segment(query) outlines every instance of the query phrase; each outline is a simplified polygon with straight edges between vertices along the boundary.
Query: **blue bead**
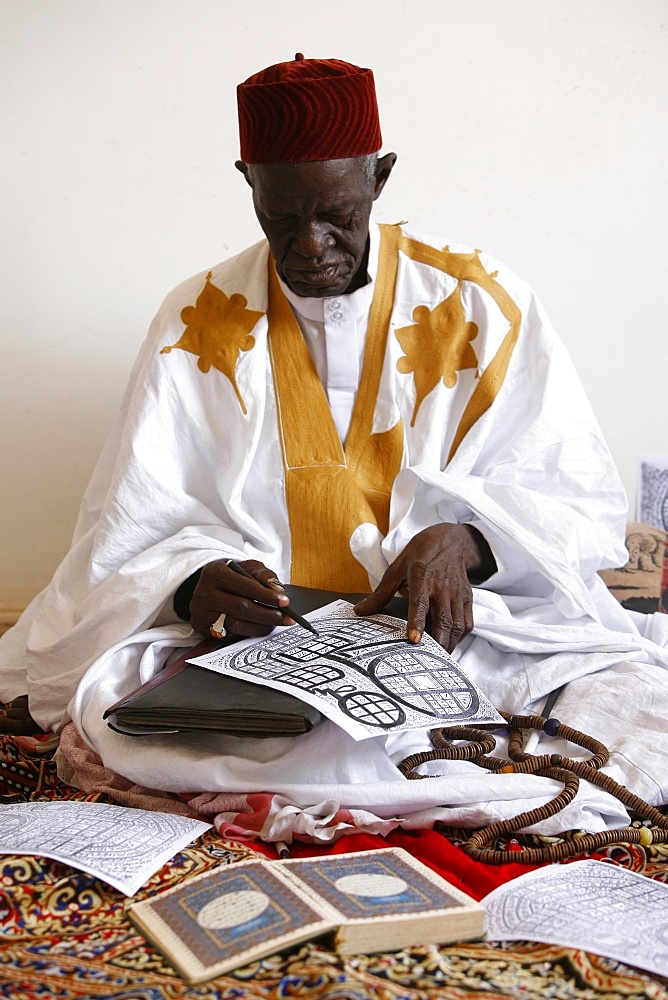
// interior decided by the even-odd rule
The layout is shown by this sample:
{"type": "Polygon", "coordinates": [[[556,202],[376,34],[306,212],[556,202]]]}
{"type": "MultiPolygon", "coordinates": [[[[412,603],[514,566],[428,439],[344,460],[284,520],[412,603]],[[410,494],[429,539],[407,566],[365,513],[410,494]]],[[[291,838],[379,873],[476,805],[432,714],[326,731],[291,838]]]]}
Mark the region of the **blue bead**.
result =
{"type": "Polygon", "coordinates": [[[561,724],[558,719],[551,718],[546,720],[543,729],[546,734],[550,736],[557,736],[559,728],[561,724]]]}

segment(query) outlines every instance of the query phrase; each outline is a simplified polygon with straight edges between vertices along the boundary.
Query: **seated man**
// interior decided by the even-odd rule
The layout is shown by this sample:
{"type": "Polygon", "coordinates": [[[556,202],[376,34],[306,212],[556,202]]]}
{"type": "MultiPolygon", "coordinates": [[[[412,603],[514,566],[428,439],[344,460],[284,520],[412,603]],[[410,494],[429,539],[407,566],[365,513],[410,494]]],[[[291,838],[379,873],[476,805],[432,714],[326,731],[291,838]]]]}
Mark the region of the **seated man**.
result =
{"type": "MultiPolygon", "coordinates": [[[[446,769],[429,782],[406,782],[395,764],[430,743],[426,731],[374,737],[361,747],[331,722],[300,738],[265,741],[189,733],[136,740],[111,732],[102,718],[105,709],[160,669],[174,649],[193,643],[193,632],[257,637],[284,623],[285,583],[369,595],[355,607],[360,615],[378,613],[398,590],[408,594],[407,638],[419,643],[429,618],[433,637],[456,656],[500,710],[538,711],[547,693],[570,681],[559,715],[613,743],[612,772],[658,802],[668,799],[665,722],[645,739],[627,736],[633,713],[621,693],[630,687],[668,709],[662,670],[668,661],[654,622],[633,620],[608,593],[597,571],[624,563],[625,500],[615,468],[570,362],[531,290],[502,265],[481,252],[424,237],[405,226],[371,224],[369,216],[395,165],[395,153],[383,154],[372,72],[340,61],[297,58],[262,71],[238,87],[242,171],[266,240],[174,289],[158,312],[134,369],[119,417],[86,493],[71,551],[0,648],[0,697],[30,699],[22,724],[69,734],[62,753],[78,741],[94,751],[108,768],[142,785],[179,794],[215,793],[239,797],[249,793],[274,792],[298,829],[309,818],[358,809],[358,826],[427,825],[446,814],[452,822],[521,811],[528,801],[555,794],[550,779],[446,769]],[[231,557],[252,573],[251,581],[226,566],[231,557]]],[[[600,828],[625,822],[609,798],[594,788],[562,815],[562,825],[600,828]]]]}

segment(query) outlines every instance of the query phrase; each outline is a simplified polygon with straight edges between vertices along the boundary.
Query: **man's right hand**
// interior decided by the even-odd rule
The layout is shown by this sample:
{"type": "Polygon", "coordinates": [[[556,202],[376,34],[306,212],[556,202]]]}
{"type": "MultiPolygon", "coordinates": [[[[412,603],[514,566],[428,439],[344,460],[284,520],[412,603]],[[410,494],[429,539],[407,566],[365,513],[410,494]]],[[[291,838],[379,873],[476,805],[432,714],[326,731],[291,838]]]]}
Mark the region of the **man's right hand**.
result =
{"type": "Polygon", "coordinates": [[[202,570],[190,601],[190,622],[194,629],[208,637],[210,628],[221,614],[225,614],[224,627],[227,633],[243,637],[268,635],[276,626],[294,624],[293,620],[285,617],[279,609],[289,604],[289,599],[274,572],[258,561],[248,560],[238,563],[255,578],[249,579],[232,570],[224,560],[217,560],[205,566],[202,570]]]}

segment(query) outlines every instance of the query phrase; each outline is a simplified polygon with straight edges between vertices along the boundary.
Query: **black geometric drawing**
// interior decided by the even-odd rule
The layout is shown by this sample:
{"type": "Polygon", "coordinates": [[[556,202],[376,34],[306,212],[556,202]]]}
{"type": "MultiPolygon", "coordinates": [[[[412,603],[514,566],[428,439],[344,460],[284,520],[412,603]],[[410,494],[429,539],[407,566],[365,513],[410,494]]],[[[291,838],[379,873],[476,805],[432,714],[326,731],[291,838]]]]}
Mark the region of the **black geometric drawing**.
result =
{"type": "Polygon", "coordinates": [[[495,713],[490,704],[481,705],[480,692],[454,661],[427,636],[419,646],[409,643],[405,637],[405,624],[381,615],[368,618],[339,613],[317,621],[318,636],[295,629],[275,633],[255,644],[239,650],[229,647],[224,651],[228,667],[249,679],[274,681],[294,688],[297,696],[310,694],[335,705],[342,714],[368,730],[385,731],[443,722],[456,723],[475,719],[479,714],[495,713]]]}
{"type": "Polygon", "coordinates": [[[401,702],[410,704],[414,708],[425,714],[441,718],[445,716],[455,721],[469,717],[478,711],[479,698],[477,689],[461,671],[449,669],[440,659],[425,650],[415,651],[414,647],[384,654],[373,659],[368,666],[368,672],[382,690],[401,702]],[[447,679],[448,688],[444,691],[444,684],[447,679]]]}

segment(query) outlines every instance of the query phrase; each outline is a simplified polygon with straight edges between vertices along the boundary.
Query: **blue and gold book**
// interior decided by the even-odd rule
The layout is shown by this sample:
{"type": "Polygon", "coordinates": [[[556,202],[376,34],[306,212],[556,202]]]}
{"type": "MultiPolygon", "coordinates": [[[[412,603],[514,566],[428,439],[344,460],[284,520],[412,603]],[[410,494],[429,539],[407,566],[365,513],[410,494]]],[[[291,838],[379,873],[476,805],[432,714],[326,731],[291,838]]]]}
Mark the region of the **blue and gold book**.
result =
{"type": "Polygon", "coordinates": [[[190,983],[198,983],[322,935],[332,935],[334,948],[342,955],[392,951],[418,944],[443,944],[483,937],[484,907],[400,848],[387,848],[374,851],[281,861],[257,860],[236,863],[191,879],[188,883],[131,906],[130,917],[190,983]]]}

